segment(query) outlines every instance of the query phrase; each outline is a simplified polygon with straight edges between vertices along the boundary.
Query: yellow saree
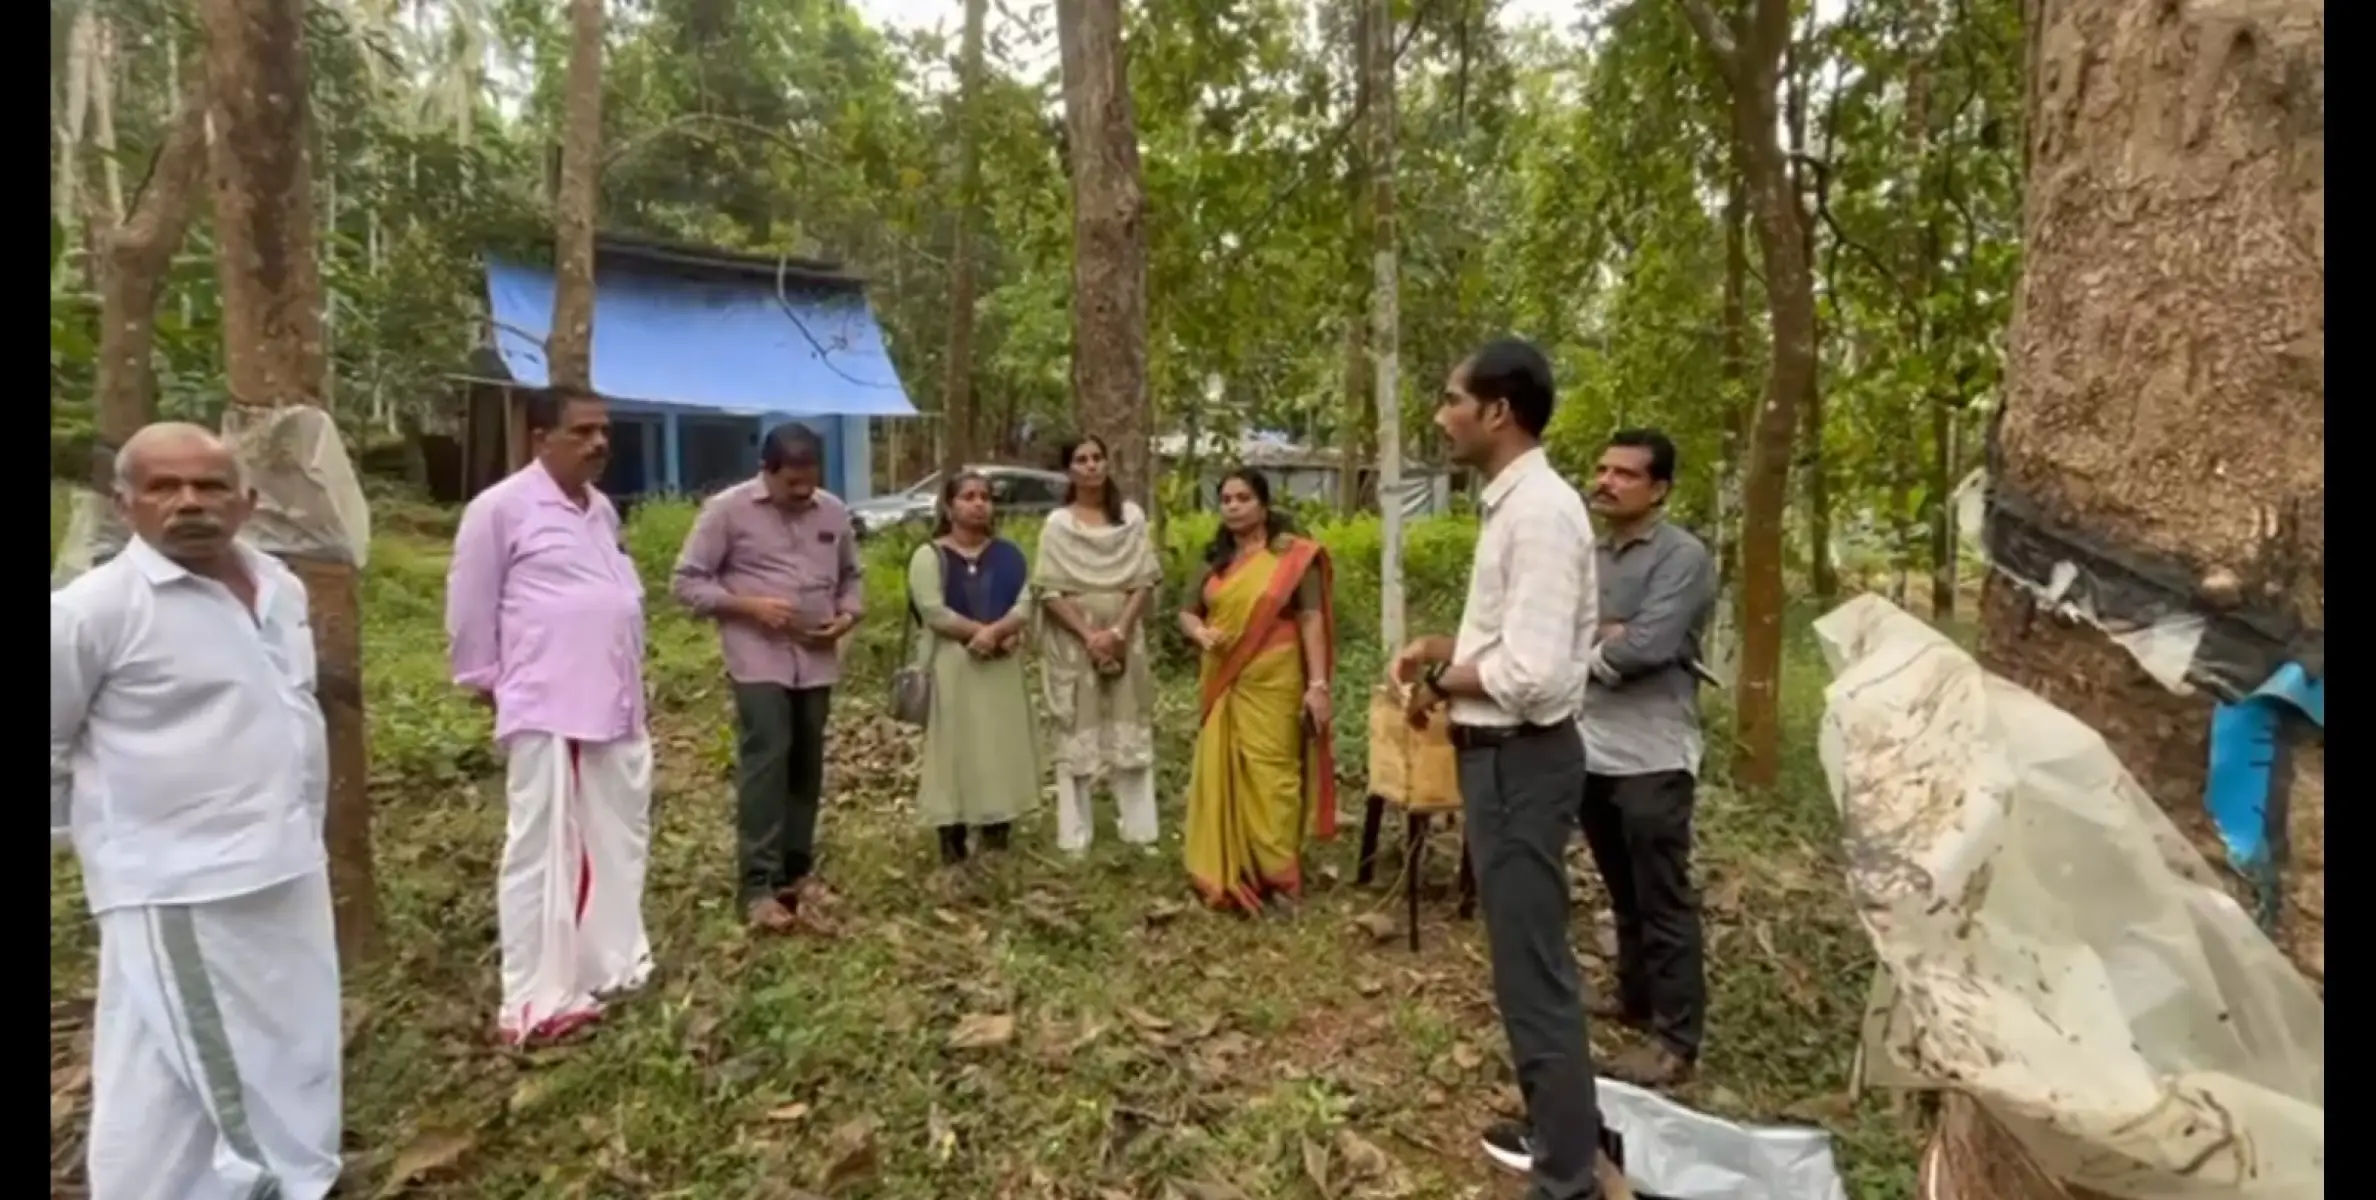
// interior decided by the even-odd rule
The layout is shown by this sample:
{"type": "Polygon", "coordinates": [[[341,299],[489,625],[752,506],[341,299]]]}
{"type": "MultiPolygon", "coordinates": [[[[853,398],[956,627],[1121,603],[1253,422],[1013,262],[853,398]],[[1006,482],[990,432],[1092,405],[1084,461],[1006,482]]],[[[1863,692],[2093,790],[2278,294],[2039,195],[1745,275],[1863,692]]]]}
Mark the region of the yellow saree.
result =
{"type": "Polygon", "coordinates": [[[1300,895],[1300,856],[1307,824],[1324,840],[1334,835],[1336,821],[1332,739],[1328,730],[1308,731],[1302,706],[1307,677],[1297,625],[1299,592],[1315,602],[1325,631],[1324,650],[1333,659],[1334,635],[1328,561],[1315,541],[1287,538],[1237,561],[1208,580],[1203,589],[1204,621],[1230,636],[1223,649],[1203,654],[1200,672],[1202,716],[1195,749],[1186,826],[1185,865],[1195,890],[1212,907],[1256,910],[1268,894],[1300,895]],[[1303,589],[1307,575],[1316,575],[1317,588],[1303,589]]]}

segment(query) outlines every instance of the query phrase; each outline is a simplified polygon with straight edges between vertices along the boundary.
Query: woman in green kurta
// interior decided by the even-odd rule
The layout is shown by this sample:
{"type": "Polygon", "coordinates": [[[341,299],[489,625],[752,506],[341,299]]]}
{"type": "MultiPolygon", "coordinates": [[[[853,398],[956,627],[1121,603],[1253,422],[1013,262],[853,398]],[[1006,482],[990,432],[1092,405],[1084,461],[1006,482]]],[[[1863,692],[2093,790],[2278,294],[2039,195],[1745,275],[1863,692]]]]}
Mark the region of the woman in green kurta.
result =
{"type": "Polygon", "coordinates": [[[988,479],[976,473],[958,473],[943,487],[934,539],[913,554],[907,574],[910,605],[929,636],[920,639],[919,661],[932,679],[918,801],[923,818],[938,831],[943,864],[954,865],[967,859],[970,829],[979,829],[982,849],[1004,850],[1014,821],[1034,808],[1040,792],[1035,721],[1020,650],[1030,612],[1028,560],[1017,546],[995,535],[988,479]]]}

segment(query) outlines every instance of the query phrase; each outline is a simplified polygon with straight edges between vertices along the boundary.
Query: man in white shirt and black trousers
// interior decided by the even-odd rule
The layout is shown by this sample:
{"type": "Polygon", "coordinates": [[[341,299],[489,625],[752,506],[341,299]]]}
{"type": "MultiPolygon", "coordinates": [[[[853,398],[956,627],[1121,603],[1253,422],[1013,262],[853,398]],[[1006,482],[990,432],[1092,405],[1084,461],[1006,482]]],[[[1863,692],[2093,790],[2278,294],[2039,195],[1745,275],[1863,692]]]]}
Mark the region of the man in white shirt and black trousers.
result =
{"type": "Polygon", "coordinates": [[[1497,1163],[1531,1174],[1530,1200],[1598,1200],[1594,1170],[1600,1127],[1577,965],[1568,938],[1569,881],[1564,852],[1577,830],[1577,800],[1587,779],[1584,749],[1577,726],[1597,619],[1593,529],[1581,497],[1548,463],[1539,441],[1555,405],[1551,368],[1542,353],[1524,341],[1503,338],[1476,351],[1450,375],[1435,418],[1454,459],[1485,474],[1483,516],[1458,638],[1422,637],[1400,651],[1394,663],[1395,678],[1409,686],[1411,718],[1421,722],[1435,704],[1448,702],[1469,844],[1489,938],[1493,985],[1528,1114],[1527,1124],[1498,1126],[1485,1132],[1484,1147],[1497,1163]]]}
{"type": "Polygon", "coordinates": [[[87,1179],[93,1200],[321,1200],[340,1176],[341,1043],[340,984],[322,829],[329,769],[304,586],[286,566],[234,539],[254,500],[229,449],[202,427],[169,423],[143,428],[118,451],[117,504],[135,535],[119,555],[52,593],[50,615],[50,765],[52,845],[70,833],[100,936],[87,1179]]]}

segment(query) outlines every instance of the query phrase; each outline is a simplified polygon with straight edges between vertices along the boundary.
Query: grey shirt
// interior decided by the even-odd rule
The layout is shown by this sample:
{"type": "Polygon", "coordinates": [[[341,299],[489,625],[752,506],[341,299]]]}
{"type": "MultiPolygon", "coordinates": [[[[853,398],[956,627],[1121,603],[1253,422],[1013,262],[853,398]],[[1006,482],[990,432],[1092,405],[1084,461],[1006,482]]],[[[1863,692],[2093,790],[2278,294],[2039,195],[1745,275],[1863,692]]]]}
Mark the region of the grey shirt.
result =
{"type": "Polygon", "coordinates": [[[1689,665],[1700,660],[1704,633],[1716,596],[1716,571],[1707,549],[1696,536],[1661,519],[1625,541],[1604,537],[1597,547],[1600,621],[1622,624],[1621,636],[1595,644],[1589,659],[1591,679],[1579,721],[1590,773],[1608,775],[1636,775],[1679,770],[1697,775],[1703,750],[1698,701],[1699,680],[1689,665]]]}

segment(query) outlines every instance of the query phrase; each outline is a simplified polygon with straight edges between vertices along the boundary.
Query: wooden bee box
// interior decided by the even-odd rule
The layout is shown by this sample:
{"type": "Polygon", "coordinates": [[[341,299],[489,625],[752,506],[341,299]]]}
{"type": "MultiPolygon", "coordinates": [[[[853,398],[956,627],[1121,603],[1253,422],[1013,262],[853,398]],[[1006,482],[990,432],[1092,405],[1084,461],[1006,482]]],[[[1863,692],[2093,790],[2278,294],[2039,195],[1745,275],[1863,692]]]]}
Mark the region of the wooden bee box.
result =
{"type": "Polygon", "coordinates": [[[1373,691],[1369,714],[1368,792],[1412,812],[1427,813],[1458,810],[1461,803],[1455,752],[1451,744],[1449,721],[1442,711],[1431,712],[1426,727],[1414,730],[1406,717],[1400,691],[1391,684],[1381,684],[1373,691]]]}

